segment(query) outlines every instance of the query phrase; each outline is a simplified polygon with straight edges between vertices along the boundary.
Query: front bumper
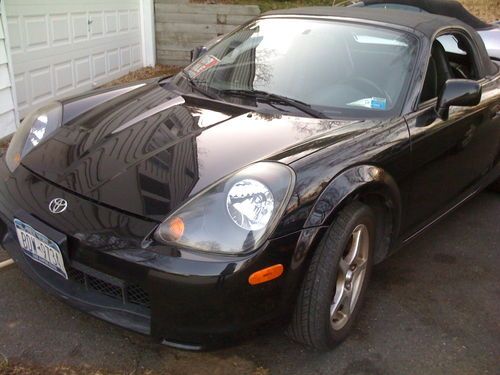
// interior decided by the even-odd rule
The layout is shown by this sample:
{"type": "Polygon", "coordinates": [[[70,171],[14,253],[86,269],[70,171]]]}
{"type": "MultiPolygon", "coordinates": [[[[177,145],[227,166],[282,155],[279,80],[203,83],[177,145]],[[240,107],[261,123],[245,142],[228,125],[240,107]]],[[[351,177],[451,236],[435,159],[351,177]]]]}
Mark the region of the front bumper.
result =
{"type": "Polygon", "coordinates": [[[158,223],[133,216],[80,197],[40,178],[23,167],[19,167],[13,176],[1,160],[0,177],[3,181],[0,187],[0,237],[2,244],[23,271],[43,288],[75,307],[101,319],[144,334],[149,334],[166,344],[187,349],[200,349],[222,345],[251,331],[262,323],[282,316],[289,310],[298,290],[301,270],[292,257],[301,232],[294,233],[268,242],[256,252],[245,256],[215,256],[162,246],[142,247],[142,241],[158,223]],[[26,256],[19,246],[13,223],[14,217],[24,221],[51,238],[62,238],[60,245],[68,272],[69,281],[26,256]],[[285,272],[279,279],[256,286],[249,286],[248,278],[253,272],[278,263],[284,264],[285,272]],[[68,208],[63,214],[55,215],[48,210],[50,200],[60,196],[68,201],[68,208]]]}

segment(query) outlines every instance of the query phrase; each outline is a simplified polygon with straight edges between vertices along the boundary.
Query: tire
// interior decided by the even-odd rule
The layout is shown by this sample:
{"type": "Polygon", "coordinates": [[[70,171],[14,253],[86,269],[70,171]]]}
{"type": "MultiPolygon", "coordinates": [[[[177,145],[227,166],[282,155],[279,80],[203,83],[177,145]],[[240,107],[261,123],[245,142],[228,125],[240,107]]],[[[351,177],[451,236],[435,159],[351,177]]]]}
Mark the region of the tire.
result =
{"type": "Polygon", "coordinates": [[[500,193],[500,179],[499,179],[494,182],[494,183],[489,186],[489,189],[495,192],[500,193]]]}
{"type": "Polygon", "coordinates": [[[358,202],[353,202],[342,210],[335,218],[315,252],[305,276],[294,311],[293,317],[287,332],[293,340],[319,350],[330,350],[344,340],[350,332],[361,307],[373,264],[373,252],[375,241],[375,234],[376,222],[374,214],[370,207],[358,202]],[[355,242],[354,238],[359,238],[364,244],[357,247],[360,257],[351,262],[355,242]],[[350,304],[348,296],[347,290],[351,291],[350,304]],[[349,283],[348,273],[354,278],[349,283]],[[360,267],[354,268],[358,262],[360,267]],[[366,234],[368,237],[366,245],[366,234]],[[353,276],[355,272],[358,276],[353,276]]]}

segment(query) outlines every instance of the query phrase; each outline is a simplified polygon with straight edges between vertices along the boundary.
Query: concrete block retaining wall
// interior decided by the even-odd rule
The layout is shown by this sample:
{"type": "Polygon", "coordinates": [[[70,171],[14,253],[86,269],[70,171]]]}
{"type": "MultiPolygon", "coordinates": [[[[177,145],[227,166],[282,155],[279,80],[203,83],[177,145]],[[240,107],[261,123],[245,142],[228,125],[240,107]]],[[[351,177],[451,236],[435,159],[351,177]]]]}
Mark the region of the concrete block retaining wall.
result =
{"type": "MultiPolygon", "coordinates": [[[[259,6],[253,5],[200,4],[188,2],[190,0],[155,0],[155,15],[157,62],[160,64],[185,66],[190,60],[190,51],[195,47],[201,45],[214,38],[232,31],[235,27],[260,14],[259,6]]],[[[471,12],[488,21],[500,18],[500,0],[460,0],[471,12]]]]}
{"type": "Polygon", "coordinates": [[[160,64],[185,66],[190,62],[190,51],[195,47],[203,44],[216,37],[230,32],[236,27],[260,14],[259,6],[250,5],[192,4],[187,0],[155,0],[155,15],[157,62],[160,64]]]}

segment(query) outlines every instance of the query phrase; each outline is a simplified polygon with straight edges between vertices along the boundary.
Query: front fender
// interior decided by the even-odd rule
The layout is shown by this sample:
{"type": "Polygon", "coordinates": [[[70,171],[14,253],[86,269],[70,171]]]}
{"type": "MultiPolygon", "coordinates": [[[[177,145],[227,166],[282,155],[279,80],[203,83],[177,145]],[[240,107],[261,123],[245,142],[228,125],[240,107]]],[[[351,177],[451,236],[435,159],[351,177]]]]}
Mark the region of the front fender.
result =
{"type": "Polygon", "coordinates": [[[392,217],[392,226],[384,242],[379,242],[380,246],[376,253],[375,262],[379,262],[387,256],[390,245],[395,239],[398,233],[401,220],[401,197],[398,186],[392,176],[382,168],[371,165],[358,165],[345,170],[332,179],[316,201],[306,220],[296,245],[290,267],[294,272],[290,273],[288,285],[293,285],[293,290],[298,290],[310,260],[336,213],[354,199],[376,195],[381,198],[385,206],[390,209],[390,213],[392,217]]]}
{"type": "MultiPolygon", "coordinates": [[[[332,179],[316,201],[305,222],[303,234],[299,239],[295,254],[302,261],[308,258],[314,248],[318,245],[322,237],[305,238],[310,228],[321,228],[326,229],[332,222],[335,215],[346,205],[353,200],[358,199],[373,205],[372,197],[377,197],[376,215],[380,214],[383,218],[377,226],[377,237],[376,264],[386,258],[392,245],[397,238],[401,224],[402,202],[400,191],[393,177],[386,171],[379,167],[371,165],[357,165],[342,172],[332,179]]],[[[322,236],[323,231],[314,233],[322,236]]]]}
{"type": "Polygon", "coordinates": [[[382,168],[371,165],[359,165],[350,168],[335,176],[321,194],[314,205],[304,225],[305,228],[329,225],[335,213],[350,200],[357,195],[369,193],[376,194],[384,198],[385,202],[391,209],[394,221],[394,225],[393,232],[398,233],[401,220],[401,195],[398,187],[392,176],[382,168]]]}

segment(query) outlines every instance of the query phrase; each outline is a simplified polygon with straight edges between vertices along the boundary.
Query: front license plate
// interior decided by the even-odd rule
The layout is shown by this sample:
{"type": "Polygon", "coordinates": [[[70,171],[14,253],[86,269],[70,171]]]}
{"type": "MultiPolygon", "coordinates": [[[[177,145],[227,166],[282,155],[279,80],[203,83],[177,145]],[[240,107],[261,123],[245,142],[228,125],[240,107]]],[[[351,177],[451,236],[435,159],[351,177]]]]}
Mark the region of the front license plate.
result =
{"type": "Polygon", "coordinates": [[[65,268],[61,251],[58,245],[53,241],[27,224],[17,219],[14,219],[18,240],[25,254],[35,261],[43,265],[67,279],[68,277],[65,268]]]}

